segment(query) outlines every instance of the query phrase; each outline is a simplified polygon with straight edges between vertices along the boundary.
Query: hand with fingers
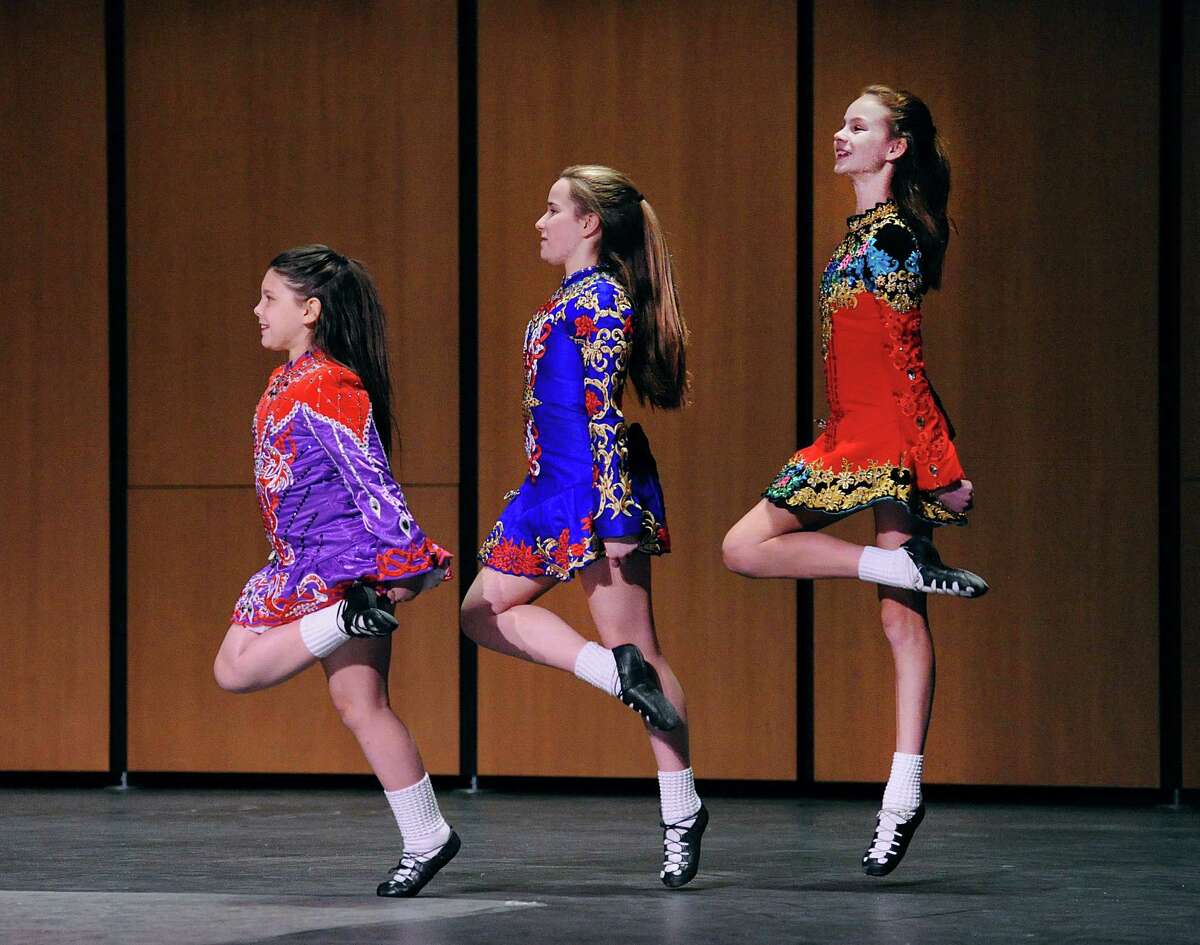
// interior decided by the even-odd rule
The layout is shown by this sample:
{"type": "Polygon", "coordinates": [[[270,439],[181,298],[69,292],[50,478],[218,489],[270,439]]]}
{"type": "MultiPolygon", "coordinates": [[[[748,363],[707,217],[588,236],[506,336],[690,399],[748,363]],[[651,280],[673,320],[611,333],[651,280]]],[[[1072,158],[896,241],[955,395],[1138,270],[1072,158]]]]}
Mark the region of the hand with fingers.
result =
{"type": "Polygon", "coordinates": [[[974,491],[972,482],[966,479],[962,479],[932,493],[942,505],[956,513],[966,512],[973,508],[974,502],[974,491]]]}
{"type": "Polygon", "coordinates": [[[410,602],[420,593],[424,582],[424,574],[416,577],[406,579],[389,586],[386,591],[386,596],[392,603],[397,604],[410,602]]]}

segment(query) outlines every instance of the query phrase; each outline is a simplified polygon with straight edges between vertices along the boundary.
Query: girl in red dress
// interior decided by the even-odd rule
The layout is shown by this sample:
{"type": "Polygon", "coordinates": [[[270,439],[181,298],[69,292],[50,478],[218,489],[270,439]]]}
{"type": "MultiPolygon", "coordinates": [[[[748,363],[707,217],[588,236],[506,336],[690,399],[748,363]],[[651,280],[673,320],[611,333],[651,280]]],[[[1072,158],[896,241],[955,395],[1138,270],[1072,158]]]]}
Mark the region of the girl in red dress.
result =
{"type": "Polygon", "coordinates": [[[949,166],[927,106],[910,93],[872,85],[850,105],[834,138],[835,172],[852,180],[858,208],[847,233],[825,268],[820,290],[822,338],[829,416],[819,440],[793,455],[760,500],[727,534],[722,550],[729,569],[753,578],[855,578],[878,585],[883,628],[892,649],[896,673],[897,737],[892,769],[862,869],[870,875],[886,875],[898,865],[925,813],[919,786],[934,686],[934,654],[926,616],[925,593],[979,597],[988,586],[977,574],[943,565],[930,540],[931,527],[963,523],[974,498],[952,442],[954,431],[926,375],[922,352],[920,302],[927,288],[938,288],[948,239],[949,166]],[[876,546],[863,547],[819,532],[826,524],[870,506],[875,514],[876,546]]]}

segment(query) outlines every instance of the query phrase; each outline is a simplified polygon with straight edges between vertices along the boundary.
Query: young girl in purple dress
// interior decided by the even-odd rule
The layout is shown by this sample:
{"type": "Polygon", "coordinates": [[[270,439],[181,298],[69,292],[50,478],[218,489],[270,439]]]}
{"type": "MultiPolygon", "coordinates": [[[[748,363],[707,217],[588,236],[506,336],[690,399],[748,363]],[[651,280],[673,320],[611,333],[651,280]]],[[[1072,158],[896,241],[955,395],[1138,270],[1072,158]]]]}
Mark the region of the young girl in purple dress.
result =
{"type": "Polygon", "coordinates": [[[651,559],[669,550],[662,491],[648,444],[639,426],[627,426],[620,408],[626,379],[631,379],[640,398],[667,410],[681,406],[687,389],[684,356],[686,330],[678,308],[668,252],[655,212],[626,176],[610,168],[591,165],[566,168],[549,191],[546,211],[537,222],[542,260],[565,271],[561,285],[527,325],[524,342],[524,438],[528,474],[501,513],[478,554],[483,566],[462,606],[462,629],[472,640],[498,652],[561,669],[622,700],[645,717],[659,774],[664,851],[660,878],[667,887],[683,886],[695,876],[708,815],[696,792],[690,761],[683,691],[658,644],[651,605],[651,559]],[[558,616],[532,602],[579,573],[603,646],[585,639],[558,616]]]}
{"type": "Polygon", "coordinates": [[[394,603],[405,602],[448,578],[451,555],[427,538],[414,520],[389,465],[391,437],[390,382],[382,310],[375,287],[362,264],[319,244],[285,251],[270,262],[255,311],[264,348],[287,353],[288,361],[272,373],[254,417],[254,470],[257,496],[271,550],[267,565],[247,581],[214,664],[215,681],[228,692],[247,693],[276,685],[319,661],[327,676],[331,698],[381,783],[403,838],[404,852],[392,875],[376,889],[379,896],[412,897],[457,853],[461,842],[442,816],[414,739],[388,705],[388,680],[394,603]]]}

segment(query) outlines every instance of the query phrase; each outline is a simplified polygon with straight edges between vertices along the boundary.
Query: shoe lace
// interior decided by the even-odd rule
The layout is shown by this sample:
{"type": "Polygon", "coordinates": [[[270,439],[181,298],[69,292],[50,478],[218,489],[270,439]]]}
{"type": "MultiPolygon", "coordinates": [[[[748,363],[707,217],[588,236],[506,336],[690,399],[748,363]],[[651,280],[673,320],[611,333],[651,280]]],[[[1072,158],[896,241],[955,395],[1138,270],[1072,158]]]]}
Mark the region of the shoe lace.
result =
{"type": "Polygon", "coordinates": [[[664,850],[663,873],[681,874],[688,864],[691,855],[690,844],[685,838],[686,833],[695,823],[697,818],[693,817],[687,820],[665,826],[664,833],[664,850]]]}
{"type": "Polygon", "coordinates": [[[876,860],[882,864],[899,847],[900,839],[898,828],[909,821],[911,816],[887,809],[883,809],[879,813],[873,843],[866,853],[867,858],[876,860]]]}
{"type": "Polygon", "coordinates": [[[406,883],[414,879],[419,867],[430,861],[442,848],[438,847],[433,850],[421,853],[404,852],[397,866],[393,871],[392,881],[401,884],[406,883]]]}

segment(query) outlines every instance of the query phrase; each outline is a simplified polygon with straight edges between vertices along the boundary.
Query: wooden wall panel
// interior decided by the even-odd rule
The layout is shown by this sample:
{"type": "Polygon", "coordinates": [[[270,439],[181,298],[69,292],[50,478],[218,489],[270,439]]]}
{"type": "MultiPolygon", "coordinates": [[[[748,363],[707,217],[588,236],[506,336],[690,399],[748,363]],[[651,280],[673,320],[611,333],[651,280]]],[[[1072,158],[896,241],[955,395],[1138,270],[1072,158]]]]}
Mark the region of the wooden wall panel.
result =
{"type": "MultiPolygon", "coordinates": [[[[246,578],[264,563],[267,550],[253,492],[247,488],[136,490],[130,501],[130,572],[139,576],[130,586],[129,766],[132,771],[343,773],[370,772],[352,735],[343,727],[330,703],[323,673],[315,667],[280,686],[257,694],[235,695],[219,690],[212,678],[212,662],[229,624],[229,614],[246,578]],[[162,540],[163,522],[189,538],[188,542],[162,540]]],[[[394,636],[391,693],[396,713],[409,725],[432,773],[458,774],[457,584],[455,580],[397,610],[401,625],[394,636]]],[[[415,487],[406,491],[416,518],[436,541],[450,543],[457,530],[457,490],[453,487],[415,487]]]]}
{"type": "MultiPolygon", "coordinates": [[[[832,137],[846,106],[867,83],[878,81],[910,88],[925,98],[948,141],[955,173],[951,210],[960,228],[950,247],[944,290],[927,298],[925,332],[930,371],[959,429],[958,444],[979,505],[966,531],[938,532],[945,556],[985,574],[994,590],[981,602],[932,601],[932,622],[938,649],[938,686],[927,768],[929,780],[956,783],[1152,786],[1158,783],[1156,414],[1157,388],[1158,14],[1152,5],[1074,2],[1053,6],[1020,0],[906,6],[859,0],[815,6],[814,256],[809,291],[854,206],[850,185],[832,175],[832,137]],[[863,42],[864,22],[878,42],[863,42]]],[[[815,773],[820,780],[883,780],[894,733],[890,656],[879,629],[875,594],[855,582],[826,582],[816,595],[815,773]]],[[[869,541],[869,519],[846,524],[842,532],[869,541]]]]}
{"type": "Polygon", "coordinates": [[[248,413],[278,355],[260,350],[252,311],[266,264],[282,248],[321,241],[367,262],[390,312],[399,433],[406,446],[400,469],[409,482],[457,482],[457,110],[455,6],[452,2],[266,3],[129,0],[127,14],[130,289],[130,476],[133,485],[250,483],[245,442],[248,413]]]}
{"type": "Polygon", "coordinates": [[[0,463],[0,518],[4,523],[0,568],[13,592],[0,631],[5,681],[0,697],[0,768],[7,770],[98,771],[108,770],[109,622],[108,344],[105,71],[103,3],[53,2],[1,5],[0,118],[5,144],[0,150],[0,224],[7,261],[0,279],[4,304],[4,329],[0,352],[0,399],[5,411],[5,462],[0,463]]]}
{"type": "MultiPolygon", "coordinates": [[[[504,493],[522,480],[520,343],[526,320],[563,276],[540,261],[533,227],[559,169],[576,162],[606,163],[627,171],[647,195],[667,229],[692,339],[689,357],[695,380],[694,405],[679,413],[646,415],[629,396],[626,412],[645,423],[662,473],[675,552],[655,564],[656,611],[662,643],[688,694],[696,771],[702,777],[787,779],[795,776],[795,590],[786,582],[754,584],[725,572],[719,554],[723,533],[752,503],[795,446],[795,250],[796,25],[794,4],[766,0],[736,5],[707,2],[611,3],[484,0],[479,7],[480,317],[480,529],[488,532],[504,493]]],[[[627,710],[566,675],[483,652],[479,670],[479,769],[482,774],[631,776],[655,770],[644,736],[627,710]]],[[[580,586],[555,589],[545,601],[587,633],[593,633],[580,586]]]]}
{"type": "Polygon", "coordinates": [[[1183,44],[1183,114],[1177,126],[1183,136],[1182,189],[1182,293],[1181,402],[1183,505],[1182,599],[1184,784],[1200,788],[1200,586],[1195,577],[1200,574],[1200,380],[1197,375],[1200,357],[1200,268],[1190,248],[1200,230],[1200,167],[1195,159],[1200,141],[1200,0],[1185,0],[1183,44]]]}
{"type": "MultiPolygon", "coordinates": [[[[130,766],[139,770],[365,771],[357,749],[327,708],[319,673],[252,699],[226,696],[212,686],[210,664],[241,583],[261,563],[262,541],[250,491],[224,488],[251,484],[249,426],[252,409],[279,354],[260,350],[252,313],[264,268],[277,251],[300,243],[323,242],[367,262],[387,307],[401,453],[394,464],[423,524],[455,551],[458,471],[457,13],[452,2],[256,3],[129,0],[127,8],[127,61],[130,282],[130,414],[131,536],[130,766]],[[163,631],[161,610],[141,612],[167,589],[187,607],[170,607],[174,630],[163,631]],[[287,722],[327,713],[312,734],[287,722]],[[164,632],[177,636],[188,660],[177,664],[164,632]],[[270,738],[245,739],[249,722],[272,732],[270,738]]],[[[428,627],[400,668],[413,692],[433,693],[423,709],[405,701],[433,771],[458,772],[457,621],[453,588],[444,588],[412,609],[428,627]]]]}

